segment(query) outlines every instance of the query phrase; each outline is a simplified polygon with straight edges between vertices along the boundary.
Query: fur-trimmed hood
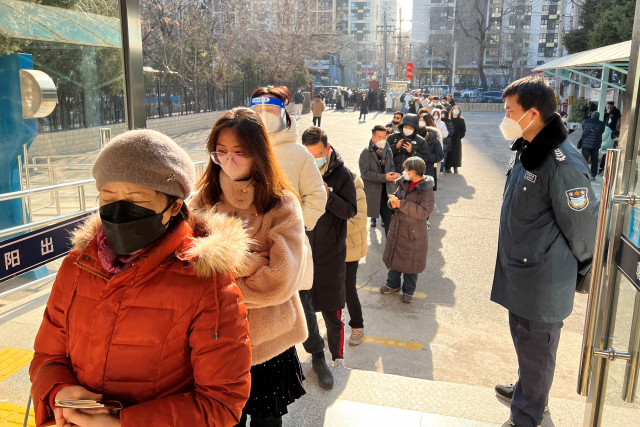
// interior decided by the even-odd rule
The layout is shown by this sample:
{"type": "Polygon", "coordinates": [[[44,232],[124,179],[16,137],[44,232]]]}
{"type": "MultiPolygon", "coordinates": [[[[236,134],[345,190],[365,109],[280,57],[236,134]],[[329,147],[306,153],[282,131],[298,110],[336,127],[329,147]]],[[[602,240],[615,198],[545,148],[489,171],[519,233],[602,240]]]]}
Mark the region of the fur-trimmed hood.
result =
{"type": "MultiPolygon", "coordinates": [[[[439,141],[442,142],[442,134],[440,130],[435,127],[430,126],[426,126],[422,129],[426,129],[428,132],[432,132],[436,134],[439,141]]],[[[425,138],[425,140],[428,140],[428,138],[425,138]]]]}
{"type": "MultiPolygon", "coordinates": [[[[198,277],[212,277],[216,274],[231,274],[235,276],[241,275],[246,271],[252,240],[246,231],[242,220],[228,215],[189,211],[192,218],[193,229],[189,226],[189,231],[174,253],[177,258],[190,264],[198,277]]],[[[102,226],[99,212],[90,217],[72,233],[72,242],[75,249],[81,252],[95,239],[98,229],[102,226]]]]}
{"type": "Polygon", "coordinates": [[[546,124],[542,130],[535,136],[531,142],[524,141],[524,138],[519,138],[513,141],[509,148],[513,151],[521,151],[520,161],[523,167],[528,171],[532,171],[536,169],[541,165],[545,158],[563,142],[568,138],[568,131],[558,113],[554,113],[550,120],[546,124]]]}

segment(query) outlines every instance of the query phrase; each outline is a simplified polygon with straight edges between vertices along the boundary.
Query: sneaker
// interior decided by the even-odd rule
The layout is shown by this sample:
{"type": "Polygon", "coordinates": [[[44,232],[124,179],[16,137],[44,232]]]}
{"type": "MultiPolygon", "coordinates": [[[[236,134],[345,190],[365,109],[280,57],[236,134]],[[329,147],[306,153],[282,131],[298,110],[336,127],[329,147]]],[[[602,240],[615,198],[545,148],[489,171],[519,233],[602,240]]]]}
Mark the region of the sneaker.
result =
{"type": "Polygon", "coordinates": [[[312,368],[316,373],[318,377],[318,381],[320,386],[324,389],[328,390],[333,388],[334,380],[331,372],[328,368],[325,358],[324,352],[312,355],[312,368]]]}
{"type": "Polygon", "coordinates": [[[349,339],[349,345],[352,346],[356,346],[362,343],[363,339],[363,328],[352,328],[351,335],[349,339]]]}
{"type": "Polygon", "coordinates": [[[371,227],[376,227],[376,220],[377,219],[373,218],[371,220],[371,227]]]}
{"type": "Polygon", "coordinates": [[[336,367],[346,368],[346,366],[344,362],[344,358],[338,358],[333,361],[333,366],[336,367]]]}
{"type": "Polygon", "coordinates": [[[403,294],[401,298],[401,300],[403,303],[407,303],[407,304],[412,302],[413,300],[413,296],[407,294],[403,294]]]}
{"type": "Polygon", "coordinates": [[[390,288],[389,286],[385,285],[384,285],[380,288],[380,292],[384,294],[395,293],[400,291],[400,287],[396,288],[390,288]]]}
{"type": "MultiPolygon", "coordinates": [[[[497,397],[507,402],[511,403],[513,395],[514,389],[514,384],[506,385],[499,385],[501,384],[495,386],[495,392],[497,397]]],[[[545,406],[544,412],[546,413],[550,411],[549,406],[545,406]]]]}

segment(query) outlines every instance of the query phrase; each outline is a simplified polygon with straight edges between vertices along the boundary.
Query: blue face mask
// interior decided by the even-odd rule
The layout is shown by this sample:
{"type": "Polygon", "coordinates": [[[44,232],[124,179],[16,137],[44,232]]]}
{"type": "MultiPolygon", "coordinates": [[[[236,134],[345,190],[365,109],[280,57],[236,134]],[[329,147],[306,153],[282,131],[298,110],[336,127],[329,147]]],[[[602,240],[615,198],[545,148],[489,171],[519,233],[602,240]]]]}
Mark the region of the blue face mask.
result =
{"type": "Polygon", "coordinates": [[[319,158],[314,158],[316,164],[318,168],[320,168],[324,166],[326,162],[326,155],[325,157],[319,158]]]}

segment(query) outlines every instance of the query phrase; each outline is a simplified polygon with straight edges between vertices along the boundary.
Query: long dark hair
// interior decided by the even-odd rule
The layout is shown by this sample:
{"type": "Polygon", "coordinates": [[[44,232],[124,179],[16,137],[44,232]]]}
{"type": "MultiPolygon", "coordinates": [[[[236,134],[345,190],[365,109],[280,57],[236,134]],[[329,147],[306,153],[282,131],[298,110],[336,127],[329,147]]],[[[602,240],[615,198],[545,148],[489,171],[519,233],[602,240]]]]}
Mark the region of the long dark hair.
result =
{"type": "MultiPolygon", "coordinates": [[[[216,147],[220,132],[225,128],[233,131],[244,154],[252,160],[250,176],[255,189],[254,198],[254,205],[258,214],[262,215],[278,205],[284,195],[285,190],[290,191],[297,196],[276,159],[271,147],[266,130],[259,116],[252,109],[241,107],[228,111],[216,121],[207,139],[206,147],[209,153],[216,151],[216,147]]],[[[222,192],[219,177],[221,167],[210,159],[205,171],[195,187],[195,191],[202,191],[202,204],[213,206],[221,200],[222,192]]]]}
{"type": "MultiPolygon", "coordinates": [[[[251,96],[252,99],[261,96],[265,96],[270,95],[279,99],[285,103],[285,106],[289,105],[291,97],[289,89],[285,86],[271,86],[269,87],[260,87],[255,90],[251,96]]],[[[287,129],[291,129],[290,128],[292,124],[291,118],[288,111],[285,110],[286,117],[286,121],[287,129]]]]}

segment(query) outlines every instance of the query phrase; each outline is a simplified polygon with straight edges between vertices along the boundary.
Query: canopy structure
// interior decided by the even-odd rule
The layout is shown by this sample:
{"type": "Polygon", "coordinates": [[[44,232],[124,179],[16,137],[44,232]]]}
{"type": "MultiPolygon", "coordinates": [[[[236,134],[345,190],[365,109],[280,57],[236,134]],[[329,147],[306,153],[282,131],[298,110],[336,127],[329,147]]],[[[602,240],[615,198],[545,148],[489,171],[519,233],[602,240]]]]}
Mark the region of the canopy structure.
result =
{"type": "Polygon", "coordinates": [[[611,88],[625,91],[626,76],[628,71],[632,40],[598,48],[565,56],[546,63],[532,70],[538,71],[550,76],[556,76],[556,70],[566,70],[573,74],[569,77],[570,83],[589,88],[594,88],[585,82],[586,78],[600,83],[600,95],[599,110],[602,118],[606,102],[607,90],[611,88]],[[620,77],[616,82],[610,82],[611,72],[619,73],[620,77]],[[590,70],[602,70],[600,78],[591,75],[590,70]]]}
{"type": "Polygon", "coordinates": [[[120,24],[118,19],[95,14],[55,7],[35,4],[17,0],[0,0],[0,34],[11,39],[20,39],[94,46],[121,48],[120,24]]]}

